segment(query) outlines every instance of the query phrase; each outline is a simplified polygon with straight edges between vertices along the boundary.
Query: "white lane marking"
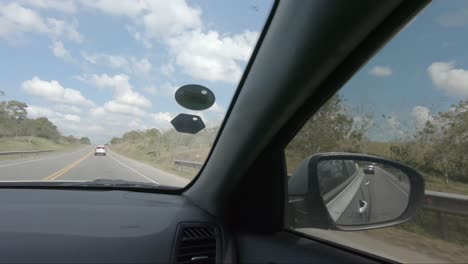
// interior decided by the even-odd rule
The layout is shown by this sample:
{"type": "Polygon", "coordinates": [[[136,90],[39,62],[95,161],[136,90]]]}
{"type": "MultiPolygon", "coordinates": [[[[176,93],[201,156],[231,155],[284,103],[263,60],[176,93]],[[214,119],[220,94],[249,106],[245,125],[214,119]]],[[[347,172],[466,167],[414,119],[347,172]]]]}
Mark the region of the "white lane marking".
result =
{"type": "Polygon", "coordinates": [[[408,193],[399,186],[394,182],[392,181],[394,180],[390,180],[389,177],[391,177],[391,176],[391,174],[390,174],[384,170],[379,168],[384,174],[390,175],[386,177],[382,177],[384,178],[389,182],[390,182],[405,195],[408,196],[408,193]],[[387,177],[389,178],[387,180],[387,177]]]}
{"type": "Polygon", "coordinates": [[[20,162],[6,164],[0,165],[0,168],[5,167],[17,165],[33,162],[35,162],[49,159],[54,158],[60,157],[73,154],[84,150],[87,148],[84,148],[82,149],[68,153],[62,154],[60,155],[50,156],[43,158],[28,160],[20,162]]]}
{"type": "Polygon", "coordinates": [[[160,183],[146,176],[132,168],[120,161],[114,157],[113,157],[110,153],[106,154],[116,161],[127,168],[139,175],[148,180],[159,185],[160,185],[160,183]]]}

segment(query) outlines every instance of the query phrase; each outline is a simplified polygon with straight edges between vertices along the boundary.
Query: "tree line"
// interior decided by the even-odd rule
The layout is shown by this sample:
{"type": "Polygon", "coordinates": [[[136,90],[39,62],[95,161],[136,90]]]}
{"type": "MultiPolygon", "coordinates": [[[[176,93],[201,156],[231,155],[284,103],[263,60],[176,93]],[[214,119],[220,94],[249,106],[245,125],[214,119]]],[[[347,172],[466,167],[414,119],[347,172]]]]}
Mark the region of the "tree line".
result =
{"type": "MultiPolygon", "coordinates": [[[[360,113],[350,110],[340,95],[335,95],[310,118],[286,148],[286,155],[288,168],[293,170],[300,161],[309,156],[321,152],[342,151],[374,155],[402,162],[419,170],[428,176],[442,178],[447,184],[451,181],[459,181],[468,183],[468,156],[464,154],[468,148],[468,101],[462,101],[452,106],[449,110],[437,113],[419,129],[414,129],[401,137],[388,139],[384,141],[376,141],[369,138],[369,132],[375,125],[372,113],[360,113]],[[382,146],[376,149],[375,145],[382,146]]],[[[206,129],[195,135],[183,134],[177,132],[173,129],[163,132],[154,128],[143,131],[130,131],[125,133],[120,137],[113,138],[110,143],[114,145],[123,143],[132,144],[158,159],[174,153],[177,149],[204,148],[210,148],[216,136],[218,128],[206,129]]]]}
{"type": "Polygon", "coordinates": [[[339,95],[335,95],[309,119],[288,146],[286,150],[288,161],[292,165],[288,168],[294,168],[304,158],[318,152],[343,151],[375,155],[402,162],[419,170],[427,176],[441,178],[447,183],[455,181],[468,183],[468,156],[466,152],[468,148],[468,101],[461,101],[451,106],[449,110],[439,112],[429,118],[422,128],[414,129],[402,136],[390,139],[384,142],[377,142],[369,139],[368,133],[372,126],[372,114],[364,114],[365,118],[359,118],[348,109],[339,95]],[[371,147],[377,144],[384,147],[379,148],[371,147]]]}
{"type": "MultiPolygon", "coordinates": [[[[28,136],[44,138],[59,143],[72,143],[91,144],[90,139],[86,137],[77,138],[72,135],[66,136],[62,136],[57,128],[48,118],[44,117],[35,118],[35,119],[28,118],[27,105],[26,103],[14,100],[8,101],[0,101],[0,138],[11,137],[23,137],[28,136]]],[[[5,94],[0,91],[0,95],[5,94]]]]}
{"type": "Polygon", "coordinates": [[[195,135],[179,133],[174,128],[166,131],[161,131],[155,128],[151,128],[143,131],[139,131],[135,130],[126,132],[120,137],[115,137],[111,139],[109,143],[112,145],[125,144],[131,144],[143,151],[154,160],[158,160],[181,152],[181,151],[193,149],[209,149],[213,143],[217,134],[218,128],[206,128],[195,135]]]}

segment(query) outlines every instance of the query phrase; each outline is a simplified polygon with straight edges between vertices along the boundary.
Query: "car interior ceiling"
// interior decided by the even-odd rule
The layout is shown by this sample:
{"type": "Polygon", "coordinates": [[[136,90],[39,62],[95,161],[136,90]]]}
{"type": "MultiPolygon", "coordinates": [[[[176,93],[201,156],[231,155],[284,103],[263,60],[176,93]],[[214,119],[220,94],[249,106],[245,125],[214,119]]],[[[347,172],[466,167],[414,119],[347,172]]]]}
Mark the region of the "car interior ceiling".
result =
{"type": "MultiPolygon", "coordinates": [[[[41,256],[54,253],[40,246],[31,251],[28,245],[35,246],[44,242],[54,240],[62,258],[36,258],[37,263],[53,261],[60,263],[81,259],[108,262],[110,256],[121,262],[149,262],[151,253],[147,259],[128,252],[159,252],[166,251],[163,256],[153,262],[164,262],[174,249],[174,240],[177,224],[184,222],[207,222],[219,224],[223,229],[222,261],[229,263],[321,263],[340,262],[347,263],[392,262],[385,259],[316,238],[311,239],[293,231],[284,232],[284,206],[286,202],[286,167],[284,157],[284,147],[307,119],[364,63],[387,41],[403,27],[429,1],[423,0],[392,0],[386,1],[364,0],[357,1],[341,0],[316,0],[312,1],[276,1],[240,83],[209,157],[197,178],[182,190],[165,190],[161,194],[129,192],[123,195],[111,192],[87,191],[85,196],[78,193],[71,195],[67,190],[50,190],[54,199],[36,190],[23,189],[41,201],[60,201],[56,207],[29,209],[29,215],[37,214],[46,217],[53,210],[63,210],[54,214],[57,219],[55,228],[75,228],[80,224],[72,221],[84,214],[95,213],[96,232],[110,218],[117,222],[122,233],[135,227],[124,226],[126,219],[137,219],[142,226],[155,228],[159,237],[144,234],[139,241],[128,232],[120,237],[115,234],[106,234],[106,238],[89,238],[81,240],[85,235],[80,236],[79,229],[68,231],[76,234],[76,240],[61,243],[63,236],[18,236],[19,232],[11,234],[0,242],[0,252],[9,252],[0,256],[0,262],[21,257],[22,251],[34,252],[29,256],[41,256]],[[90,201],[109,201],[105,210],[108,216],[100,216],[98,207],[72,211],[80,199],[90,201]],[[83,248],[73,255],[66,247],[83,248]],[[153,211],[148,213],[146,206],[153,206],[153,211]],[[104,249],[103,243],[115,244],[104,249]],[[142,243],[146,243],[144,248],[135,248],[142,243]],[[132,202],[125,201],[129,197],[133,198],[132,202]],[[73,222],[75,226],[66,226],[73,222]]],[[[14,191],[3,189],[0,198],[28,202],[14,191]]],[[[21,214],[13,205],[0,202],[2,207],[8,207],[9,212],[21,214]]],[[[18,221],[15,226],[19,231],[27,222],[18,221]]]]}

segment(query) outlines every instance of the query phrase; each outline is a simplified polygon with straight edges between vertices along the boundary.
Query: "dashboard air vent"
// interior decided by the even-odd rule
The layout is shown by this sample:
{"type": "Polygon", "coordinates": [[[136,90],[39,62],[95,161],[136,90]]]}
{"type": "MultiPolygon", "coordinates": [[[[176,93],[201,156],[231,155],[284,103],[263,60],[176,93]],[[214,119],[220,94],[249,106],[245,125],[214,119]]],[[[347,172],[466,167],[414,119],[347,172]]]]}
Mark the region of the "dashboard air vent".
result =
{"type": "Polygon", "coordinates": [[[191,224],[186,223],[178,225],[179,226],[175,248],[175,252],[173,260],[173,263],[180,264],[212,264],[216,263],[218,247],[218,230],[216,226],[205,224],[191,224]]]}

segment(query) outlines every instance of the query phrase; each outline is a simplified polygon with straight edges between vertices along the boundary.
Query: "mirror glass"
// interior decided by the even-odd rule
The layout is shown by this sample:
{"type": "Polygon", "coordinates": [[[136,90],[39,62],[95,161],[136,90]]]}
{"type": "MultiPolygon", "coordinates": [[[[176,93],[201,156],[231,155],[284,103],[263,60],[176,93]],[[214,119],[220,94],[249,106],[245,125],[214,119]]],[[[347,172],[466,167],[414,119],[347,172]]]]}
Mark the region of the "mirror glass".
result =
{"type": "Polygon", "coordinates": [[[317,170],[320,189],[320,193],[331,216],[337,225],[355,225],[374,224],[394,220],[403,214],[407,207],[409,200],[410,182],[408,176],[398,169],[384,164],[353,160],[321,160],[318,165],[317,170]]]}

